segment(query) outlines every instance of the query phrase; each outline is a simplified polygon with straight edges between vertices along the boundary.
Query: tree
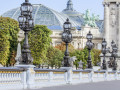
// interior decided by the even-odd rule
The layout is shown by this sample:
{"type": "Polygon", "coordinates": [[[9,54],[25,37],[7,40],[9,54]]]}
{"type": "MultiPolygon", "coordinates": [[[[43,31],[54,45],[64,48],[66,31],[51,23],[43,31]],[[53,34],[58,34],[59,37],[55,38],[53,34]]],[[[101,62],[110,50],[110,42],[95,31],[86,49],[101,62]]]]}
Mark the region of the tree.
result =
{"type": "MultiPolygon", "coordinates": [[[[76,56],[77,60],[74,62],[74,65],[76,66],[76,70],[77,69],[79,65],[78,62],[82,60],[83,64],[84,62],[83,66],[84,70],[86,68],[88,57],[88,50],[86,46],[84,49],[80,50],[76,50],[72,53],[70,55],[72,56],[76,56]]],[[[95,64],[93,63],[94,61],[94,53],[92,51],[91,54],[92,64],[95,64]]]]}
{"type": "Polygon", "coordinates": [[[64,55],[61,50],[58,49],[51,46],[50,48],[49,46],[47,53],[47,57],[48,65],[50,65],[53,69],[54,65],[57,69],[58,66],[58,68],[61,67],[61,62],[63,61],[63,57],[64,55]]]}
{"type": "Polygon", "coordinates": [[[50,35],[52,33],[51,30],[49,30],[46,26],[42,25],[35,25],[33,29],[29,34],[28,37],[29,37],[29,41],[31,53],[34,60],[33,63],[36,64],[41,64],[45,62],[46,62],[47,58],[46,56],[47,52],[47,50],[50,45],[51,40],[50,35]]]}
{"type": "Polygon", "coordinates": [[[12,53],[10,57],[10,66],[14,66],[15,62],[16,63],[15,59],[16,55],[16,51],[12,51],[12,53]]]}
{"type": "Polygon", "coordinates": [[[0,62],[2,65],[6,65],[8,63],[9,65],[10,61],[10,57],[12,53],[12,51],[16,51],[17,49],[17,37],[18,39],[17,35],[20,29],[19,28],[18,22],[16,20],[6,17],[0,17],[0,62]]]}
{"type": "Polygon", "coordinates": [[[100,61],[100,58],[101,50],[96,49],[92,49],[92,51],[94,54],[94,59],[93,63],[96,67],[97,65],[100,61]]]}
{"type": "MultiPolygon", "coordinates": [[[[54,47],[64,52],[66,50],[66,46],[64,42],[62,42],[62,43],[54,47]]],[[[68,48],[69,52],[75,51],[74,50],[74,46],[69,43],[68,48]]]]}

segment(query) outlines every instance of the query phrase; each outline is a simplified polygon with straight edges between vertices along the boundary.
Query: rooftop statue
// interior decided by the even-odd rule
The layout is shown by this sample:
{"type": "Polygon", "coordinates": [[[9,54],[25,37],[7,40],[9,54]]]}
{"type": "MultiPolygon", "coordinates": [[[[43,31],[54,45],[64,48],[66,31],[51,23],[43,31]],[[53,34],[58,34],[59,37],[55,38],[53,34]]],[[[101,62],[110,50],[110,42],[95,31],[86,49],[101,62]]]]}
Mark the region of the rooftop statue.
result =
{"type": "Polygon", "coordinates": [[[99,20],[99,15],[95,16],[95,14],[92,14],[91,21],[91,22],[90,26],[93,27],[97,27],[96,22],[97,21],[99,20]]]}
{"type": "Polygon", "coordinates": [[[85,15],[83,16],[84,20],[84,25],[90,25],[90,18],[91,20],[90,13],[90,12],[87,8],[85,15]]]}
{"type": "Polygon", "coordinates": [[[92,14],[92,18],[90,15],[90,10],[87,9],[85,15],[83,16],[84,20],[84,25],[87,25],[93,27],[97,27],[96,22],[97,21],[99,21],[99,15],[95,16],[95,14],[92,14]]]}

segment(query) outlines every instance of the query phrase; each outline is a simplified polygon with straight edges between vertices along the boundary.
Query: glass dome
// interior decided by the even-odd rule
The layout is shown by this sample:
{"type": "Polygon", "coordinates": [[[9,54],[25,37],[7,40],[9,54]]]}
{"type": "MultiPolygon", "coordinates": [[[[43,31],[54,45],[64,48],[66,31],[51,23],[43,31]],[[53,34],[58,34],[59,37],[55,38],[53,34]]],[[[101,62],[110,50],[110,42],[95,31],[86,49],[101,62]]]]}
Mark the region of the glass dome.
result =
{"type": "MultiPolygon", "coordinates": [[[[67,18],[69,18],[69,19],[72,24],[72,28],[74,29],[76,28],[77,30],[81,30],[81,28],[84,24],[83,14],[80,13],[75,10],[74,11],[72,0],[68,0],[67,6],[66,9],[65,9],[60,13],[43,5],[41,4],[33,4],[33,14],[32,12],[33,16],[32,14],[34,21],[34,23],[40,25],[46,25],[49,29],[54,30],[63,30],[63,25],[67,18]]],[[[12,18],[16,20],[18,20],[18,18],[20,15],[20,8],[17,8],[10,10],[3,14],[2,16],[4,17],[8,17],[12,18]]],[[[100,32],[103,32],[104,26],[104,21],[102,20],[98,21],[97,20],[96,24],[98,27],[100,32]]]]}
{"type": "MultiPolygon", "coordinates": [[[[72,23],[72,27],[76,27],[76,28],[80,26],[80,25],[77,21],[71,20],[73,19],[68,16],[62,13],[60,13],[45,6],[41,4],[34,4],[33,7],[33,13],[32,13],[33,15],[34,23],[38,25],[47,25],[48,28],[52,30],[62,30],[63,28],[63,23],[67,20],[65,19],[69,18],[71,23],[72,23]]],[[[17,8],[10,10],[3,14],[2,16],[4,17],[8,17],[12,18],[16,20],[18,20],[18,18],[20,14],[20,8],[17,8]]]]}

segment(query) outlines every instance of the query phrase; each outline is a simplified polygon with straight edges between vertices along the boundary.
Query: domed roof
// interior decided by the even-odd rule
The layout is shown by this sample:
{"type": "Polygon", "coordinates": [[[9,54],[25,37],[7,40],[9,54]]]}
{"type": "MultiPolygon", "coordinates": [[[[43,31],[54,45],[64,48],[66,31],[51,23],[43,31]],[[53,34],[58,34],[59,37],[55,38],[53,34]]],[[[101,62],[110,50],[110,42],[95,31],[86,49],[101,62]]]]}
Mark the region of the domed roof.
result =
{"type": "MultiPolygon", "coordinates": [[[[56,30],[62,30],[63,26],[63,24],[66,20],[68,18],[70,19],[70,23],[71,22],[73,27],[79,27],[80,25],[79,23],[69,18],[70,17],[62,13],[60,13],[45,6],[40,4],[34,4],[33,7],[33,13],[32,13],[33,15],[34,23],[40,25],[47,25],[49,29],[56,30]]],[[[10,10],[3,14],[2,16],[5,17],[10,17],[16,20],[17,20],[20,15],[20,8],[17,8],[10,10]]]]}

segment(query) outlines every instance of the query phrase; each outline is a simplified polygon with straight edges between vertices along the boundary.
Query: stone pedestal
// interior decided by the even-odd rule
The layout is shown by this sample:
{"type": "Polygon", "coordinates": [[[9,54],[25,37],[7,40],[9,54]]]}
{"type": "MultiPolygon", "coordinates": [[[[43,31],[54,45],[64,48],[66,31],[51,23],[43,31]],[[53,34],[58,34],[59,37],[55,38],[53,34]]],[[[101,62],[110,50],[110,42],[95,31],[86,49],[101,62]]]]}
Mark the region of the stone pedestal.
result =
{"type": "Polygon", "coordinates": [[[25,71],[21,74],[23,75],[21,76],[23,80],[22,80],[24,84],[24,89],[27,88],[27,89],[31,89],[35,88],[35,84],[34,86],[35,82],[34,80],[35,78],[35,74],[34,67],[36,66],[32,65],[16,65],[15,67],[21,68],[25,71]],[[26,79],[26,80],[25,81],[25,79],[26,79]]]}
{"type": "Polygon", "coordinates": [[[84,69],[89,72],[89,81],[92,82],[93,82],[93,80],[94,70],[92,69],[84,69]]]}
{"type": "Polygon", "coordinates": [[[67,80],[66,78],[67,82],[65,83],[70,84],[72,83],[72,76],[73,72],[72,71],[72,67],[61,67],[60,69],[68,71],[67,72],[67,80]]]}
{"type": "Polygon", "coordinates": [[[104,81],[107,81],[108,79],[108,70],[101,70],[101,72],[104,72],[104,81]]]}

